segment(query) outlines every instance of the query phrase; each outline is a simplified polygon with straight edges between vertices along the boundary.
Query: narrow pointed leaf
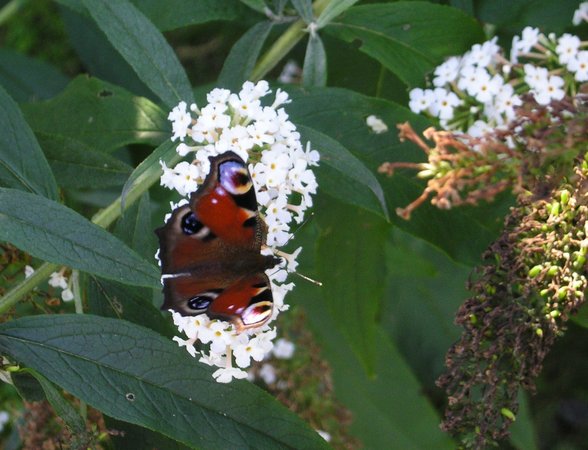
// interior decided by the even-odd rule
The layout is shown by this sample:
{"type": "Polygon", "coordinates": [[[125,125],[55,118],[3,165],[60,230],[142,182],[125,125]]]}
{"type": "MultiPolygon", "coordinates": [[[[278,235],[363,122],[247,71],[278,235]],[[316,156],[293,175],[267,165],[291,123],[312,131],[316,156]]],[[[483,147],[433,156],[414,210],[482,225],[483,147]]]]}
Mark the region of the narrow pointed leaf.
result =
{"type": "Polygon", "coordinates": [[[167,107],[171,107],[183,100],[189,103],[193,102],[192,90],[186,74],[169,44],[153,24],[132,4],[125,0],[82,0],[92,17],[111,43],[125,59],[149,89],[157,95],[167,107]]]}
{"type": "Polygon", "coordinates": [[[175,344],[151,331],[127,322],[87,315],[65,315],[31,316],[0,325],[0,351],[41,373],[51,381],[109,416],[151,429],[193,447],[207,449],[236,448],[300,448],[325,449],[329,447],[320,436],[299,418],[266,393],[248,382],[241,380],[225,385],[216,383],[211,376],[213,369],[198,362],[175,344]]]}
{"type": "Polygon", "coordinates": [[[308,42],[304,61],[303,72],[303,86],[317,86],[321,87],[326,85],[327,77],[327,59],[325,50],[321,39],[319,35],[311,33],[308,42]]]}
{"type": "Polygon", "coordinates": [[[85,433],[86,429],[86,425],[85,422],[80,415],[68,401],[63,396],[56,388],[55,386],[39,373],[34,370],[27,369],[26,371],[32,375],[40,384],[44,392],[46,397],[56,414],[63,420],[73,433],[78,434],[85,433]]]}
{"type": "Polygon", "coordinates": [[[319,186],[331,195],[345,201],[377,213],[388,219],[388,212],[384,193],[377,179],[361,160],[354,156],[350,151],[337,141],[318,131],[306,126],[297,126],[304,139],[310,141],[313,148],[319,149],[321,157],[318,173],[324,175],[319,186]],[[331,171],[325,171],[324,165],[328,167],[331,171]]]}
{"type": "Polygon", "coordinates": [[[248,30],[234,45],[224,63],[223,68],[219,77],[219,85],[233,91],[239,90],[244,81],[248,80],[261,51],[263,45],[273,26],[272,22],[266,21],[258,23],[248,30]]]}
{"type": "Polygon", "coordinates": [[[160,177],[162,172],[161,161],[169,167],[173,166],[182,159],[176,151],[177,144],[170,140],[166,140],[158,147],[134,169],[123,188],[121,196],[121,207],[124,211],[127,196],[134,187],[141,184],[152,185],[160,177]]]}
{"type": "Polygon", "coordinates": [[[313,20],[312,0],[292,0],[292,4],[298,13],[301,18],[303,19],[306,24],[310,24],[313,20]]]}
{"type": "Polygon", "coordinates": [[[57,186],[53,174],[45,157],[35,137],[17,105],[0,85],[0,185],[11,187],[42,195],[51,199],[57,199],[57,186]]]}
{"type": "Polygon", "coordinates": [[[119,240],[106,231],[72,210],[63,205],[39,196],[12,189],[0,188],[0,241],[7,241],[36,257],[51,262],[64,265],[128,284],[156,287],[160,286],[158,270],[119,240]]]}
{"type": "Polygon", "coordinates": [[[327,6],[321,13],[316,22],[318,30],[328,24],[335,18],[355,4],[359,0],[340,0],[336,1],[331,1],[327,6]]]}

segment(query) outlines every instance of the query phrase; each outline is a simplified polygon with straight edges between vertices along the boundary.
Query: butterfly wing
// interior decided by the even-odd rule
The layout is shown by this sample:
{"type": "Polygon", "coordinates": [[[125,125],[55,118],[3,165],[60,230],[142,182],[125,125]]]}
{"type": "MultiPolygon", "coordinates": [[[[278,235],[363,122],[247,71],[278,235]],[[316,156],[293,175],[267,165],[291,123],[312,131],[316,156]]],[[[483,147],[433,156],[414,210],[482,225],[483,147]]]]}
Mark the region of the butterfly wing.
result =
{"type": "Polygon", "coordinates": [[[264,301],[270,304],[268,319],[271,314],[271,291],[268,280],[263,271],[275,265],[277,261],[276,257],[260,255],[265,233],[265,227],[259,215],[255,193],[251,177],[243,160],[232,151],[210,159],[212,169],[201,187],[191,196],[189,204],[175,209],[167,223],[156,231],[159,237],[164,289],[164,300],[163,309],[172,309],[182,314],[193,315],[205,312],[212,316],[232,320],[240,330],[253,320],[248,316],[264,314],[261,310],[247,310],[253,298],[263,292],[264,301]]]}

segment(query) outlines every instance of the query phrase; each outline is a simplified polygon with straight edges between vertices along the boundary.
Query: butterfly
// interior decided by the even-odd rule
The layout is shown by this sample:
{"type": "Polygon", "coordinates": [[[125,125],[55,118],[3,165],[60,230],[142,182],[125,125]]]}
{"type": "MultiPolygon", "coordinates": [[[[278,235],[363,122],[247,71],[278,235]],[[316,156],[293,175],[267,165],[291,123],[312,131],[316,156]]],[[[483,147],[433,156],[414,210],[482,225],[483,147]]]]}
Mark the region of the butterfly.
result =
{"type": "Polygon", "coordinates": [[[230,321],[238,332],[264,325],[272,317],[273,301],[270,283],[265,271],[280,263],[281,259],[273,255],[261,255],[261,249],[266,237],[267,227],[260,216],[251,175],[243,159],[232,151],[210,158],[210,172],[198,190],[192,194],[188,204],[175,209],[166,224],[155,231],[159,239],[164,299],[162,310],[171,309],[183,315],[197,315],[205,313],[211,318],[230,321]]]}

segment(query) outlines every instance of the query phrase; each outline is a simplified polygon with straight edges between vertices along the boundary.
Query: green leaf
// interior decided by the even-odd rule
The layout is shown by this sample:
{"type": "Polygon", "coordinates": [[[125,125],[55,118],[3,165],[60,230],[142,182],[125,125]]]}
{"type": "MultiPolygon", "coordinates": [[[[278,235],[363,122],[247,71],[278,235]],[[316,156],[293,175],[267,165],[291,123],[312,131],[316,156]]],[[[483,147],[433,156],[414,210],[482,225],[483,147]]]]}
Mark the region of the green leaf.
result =
{"type": "Polygon", "coordinates": [[[184,450],[190,448],[176,441],[166,437],[161,434],[151,431],[145,428],[105,416],[105,423],[108,429],[120,431],[121,432],[110,436],[115,449],[146,449],[169,450],[184,450]]]}
{"type": "Polygon", "coordinates": [[[358,42],[361,50],[377,60],[387,69],[394,73],[405,83],[410,86],[423,85],[425,75],[442,62],[444,57],[465,52],[475,43],[484,39],[483,31],[476,21],[459,10],[426,2],[410,1],[358,6],[349,9],[335,21],[331,22],[324,30],[333,35],[348,42],[358,42]]]}
{"type": "Polygon", "coordinates": [[[118,220],[113,234],[120,239],[139,254],[147,260],[153,259],[158,245],[151,219],[151,206],[148,191],[141,196],[140,200],[124,211],[123,215],[118,220]]]}
{"type": "Polygon", "coordinates": [[[299,15],[303,20],[306,24],[310,24],[314,18],[312,7],[312,0],[291,0],[292,4],[299,15]]]}
{"type": "Polygon", "coordinates": [[[153,332],[124,321],[102,318],[97,316],[64,314],[51,316],[30,316],[0,325],[0,350],[39,372],[77,397],[111,417],[133,423],[161,433],[192,447],[207,448],[328,448],[327,444],[305,423],[268,394],[246,381],[239,380],[227,385],[217,384],[211,376],[213,369],[198,362],[175,344],[153,332]]]}
{"type": "Polygon", "coordinates": [[[0,49],[0,83],[14,100],[18,102],[31,101],[50,98],[58,94],[68,84],[68,79],[52,66],[38,59],[34,59],[17,52],[6,49],[0,49]]]}
{"type": "Polygon", "coordinates": [[[316,208],[325,213],[317,216],[320,223],[321,231],[317,246],[317,263],[319,279],[323,282],[322,292],[328,306],[331,317],[346,338],[348,343],[369,374],[374,374],[376,339],[376,318],[384,290],[385,271],[384,260],[384,248],[388,227],[385,221],[364,211],[330,200],[316,208]]]}
{"type": "Polygon", "coordinates": [[[10,374],[10,378],[18,393],[24,401],[30,402],[34,402],[46,400],[45,392],[36,378],[26,371],[20,370],[21,371],[14,372],[10,374]]]}
{"type": "Polygon", "coordinates": [[[93,276],[88,276],[87,295],[89,310],[91,314],[118,319],[122,319],[153,330],[162,335],[170,337],[177,333],[168,315],[164,316],[161,311],[150,302],[153,297],[153,289],[134,286],[130,286],[93,276]]]}
{"type": "Polygon", "coordinates": [[[192,90],[186,74],[172,49],[157,29],[142,13],[126,0],[83,0],[84,4],[97,25],[104,33],[112,44],[131,66],[145,85],[159,97],[167,107],[171,108],[182,100],[189,104],[193,102],[192,90]]]}
{"type": "MultiPolygon", "coordinates": [[[[373,173],[377,173],[378,167],[385,161],[419,162],[426,159],[421,149],[409,142],[399,142],[395,125],[409,121],[416,130],[423,130],[432,124],[428,120],[411,112],[406,108],[392,102],[364,96],[348,90],[332,88],[315,88],[303,90],[289,90],[293,101],[286,109],[294,124],[311,127],[341,143],[373,173]],[[366,124],[366,118],[370,115],[376,115],[388,125],[389,131],[379,134],[373,133],[366,124]]],[[[401,219],[394,214],[390,217],[393,223],[404,230],[428,241],[441,248],[454,259],[470,265],[478,263],[480,255],[495,238],[502,227],[503,219],[511,202],[510,197],[504,195],[491,204],[481,204],[475,207],[463,207],[448,211],[442,211],[426,203],[416,210],[409,221],[401,219]]],[[[393,211],[400,207],[405,207],[420,195],[425,187],[422,181],[416,178],[416,171],[399,170],[392,177],[376,175],[385,194],[388,210],[393,211]]],[[[345,180],[341,180],[339,189],[346,190],[345,180]]],[[[321,153],[321,148],[313,143],[313,147],[321,153]]],[[[323,189],[319,183],[319,192],[323,189]]]]}
{"type": "MultiPolygon", "coordinates": [[[[336,398],[340,401],[351,411],[353,418],[350,430],[353,435],[358,438],[366,449],[387,449],[391,450],[422,449],[451,450],[456,446],[448,436],[439,429],[440,418],[426,395],[425,391],[392,341],[377,326],[375,334],[374,358],[375,362],[375,376],[368,376],[362,366],[361,359],[357,358],[352,348],[340,330],[335,318],[331,316],[327,305],[317,297],[317,288],[303,283],[297,283],[296,289],[292,290],[290,303],[305,307],[309,323],[322,349],[321,353],[331,366],[336,398]]],[[[366,297],[371,290],[371,285],[365,289],[366,297]]],[[[336,264],[343,259],[336,256],[336,264]]],[[[335,263],[331,261],[327,264],[332,267],[335,263]]]]}
{"type": "Polygon", "coordinates": [[[74,211],[58,203],[39,196],[11,189],[0,188],[0,241],[7,241],[36,257],[51,262],[64,265],[128,284],[155,287],[160,286],[159,274],[155,267],[147,262],[119,240],[103,229],[92,223],[74,211]]]}
{"type": "MultiPolygon", "coordinates": [[[[153,101],[158,101],[156,96],[139,78],[133,69],[114,47],[90,16],[79,0],[75,0],[80,9],[60,8],[61,17],[70,42],[88,74],[92,76],[108,82],[125,89],[136,95],[148,98],[153,101]]],[[[56,0],[62,2],[64,0],[56,0]]]]}
{"type": "Polygon", "coordinates": [[[164,162],[169,167],[173,166],[182,159],[176,151],[177,144],[169,139],[165,141],[146,158],[135,168],[123,187],[121,198],[121,207],[124,211],[127,194],[133,187],[143,183],[150,184],[160,177],[162,172],[160,161],[164,162]]]}
{"type": "Polygon", "coordinates": [[[327,25],[335,18],[355,4],[359,0],[339,0],[337,1],[331,1],[321,13],[317,19],[316,24],[318,29],[322,28],[327,25]]]}
{"type": "Polygon", "coordinates": [[[273,26],[272,22],[266,21],[258,23],[251,28],[235,43],[226,59],[219,77],[219,85],[235,92],[240,89],[244,81],[248,80],[260,53],[263,45],[273,26]]]}
{"type": "Polygon", "coordinates": [[[86,426],[85,422],[78,412],[74,408],[51,383],[43,376],[34,370],[28,369],[24,369],[37,379],[43,389],[46,397],[55,412],[65,423],[70,430],[75,434],[82,434],[86,432],[86,426]]]}
{"type": "Polygon", "coordinates": [[[54,135],[49,135],[39,132],[37,136],[50,165],[60,186],[64,188],[101,188],[109,186],[120,186],[124,184],[133,168],[118,159],[103,152],[99,152],[92,149],[84,143],[69,137],[54,135]]]}
{"type": "Polygon", "coordinates": [[[134,5],[145,14],[160,30],[165,31],[187,26],[192,25],[215,21],[233,21],[241,19],[244,8],[234,0],[167,0],[163,2],[160,0],[133,0],[134,5]]]}
{"type": "Polygon", "coordinates": [[[324,47],[321,39],[319,35],[315,33],[311,33],[308,41],[303,68],[303,76],[302,78],[304,86],[325,86],[327,81],[327,59],[324,47]]]}
{"type": "Polygon", "coordinates": [[[0,185],[11,187],[39,194],[51,199],[57,199],[57,187],[53,174],[37,141],[17,105],[0,85],[0,185]]]}
{"type": "Polygon", "coordinates": [[[366,168],[364,163],[357,158],[338,142],[326,135],[306,126],[297,126],[304,140],[311,141],[312,147],[319,150],[321,154],[320,164],[317,173],[319,177],[319,188],[333,196],[348,203],[356,205],[381,215],[387,219],[389,219],[384,193],[378,181],[370,170],[366,168]]]}
{"type": "Polygon", "coordinates": [[[266,7],[266,5],[264,0],[240,0],[240,2],[257,11],[263,14],[266,7]]]}
{"type": "Polygon", "coordinates": [[[134,96],[125,90],[98,79],[81,75],[73,80],[61,94],[51,100],[38,103],[22,105],[23,113],[35,133],[41,133],[45,136],[55,136],[80,141],[95,151],[111,151],[131,143],[143,143],[153,145],[158,145],[169,136],[169,126],[164,112],[148,99],[134,96]]]}

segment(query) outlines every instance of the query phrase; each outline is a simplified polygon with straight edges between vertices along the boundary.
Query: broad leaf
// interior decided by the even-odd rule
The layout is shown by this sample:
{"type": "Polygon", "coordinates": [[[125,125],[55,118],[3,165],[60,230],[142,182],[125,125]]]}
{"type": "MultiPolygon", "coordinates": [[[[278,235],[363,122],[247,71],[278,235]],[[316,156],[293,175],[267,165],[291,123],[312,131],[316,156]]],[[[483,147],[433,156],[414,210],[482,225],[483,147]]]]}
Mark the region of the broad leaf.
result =
{"type": "Polygon", "coordinates": [[[99,151],[111,151],[131,143],[144,143],[156,146],[169,136],[166,115],[159,107],[146,98],[134,96],[127,91],[104,81],[82,75],[73,80],[63,93],[50,100],[39,103],[22,105],[23,113],[35,133],[40,132],[47,136],[54,136],[71,139],[82,142],[92,149],[99,151]]]}
{"type": "Polygon", "coordinates": [[[0,49],[0,83],[15,101],[20,102],[50,98],[54,96],[64,89],[69,80],[54,67],[38,59],[34,59],[17,52],[6,49],[0,49]]]}
{"type": "Polygon", "coordinates": [[[0,85],[0,186],[7,186],[39,194],[51,199],[57,199],[57,186],[53,174],[37,141],[17,105],[0,85]]]}
{"type": "MultiPolygon", "coordinates": [[[[431,125],[427,120],[394,103],[361,95],[347,90],[330,88],[316,89],[290,90],[293,101],[286,109],[295,124],[310,127],[341,143],[373,173],[377,173],[378,168],[384,161],[425,161],[425,156],[421,149],[409,142],[399,142],[395,124],[409,121],[416,130],[422,130],[431,125]],[[370,115],[377,115],[390,129],[386,132],[377,135],[366,124],[366,118],[370,115]]],[[[503,218],[510,202],[507,197],[502,197],[492,204],[482,204],[476,207],[463,207],[448,211],[442,211],[426,203],[416,210],[408,222],[392,214],[391,219],[397,226],[440,247],[454,259],[472,265],[478,263],[480,255],[501,229],[503,218]]],[[[389,212],[399,207],[405,207],[419,196],[424,188],[424,183],[416,178],[416,171],[398,171],[391,177],[378,175],[377,178],[384,191],[389,212]]],[[[319,152],[322,148],[314,146],[319,152]]]]}
{"type": "Polygon", "coordinates": [[[110,416],[145,427],[197,448],[329,448],[318,434],[273,398],[247,381],[235,381],[228,385],[217,384],[211,376],[213,369],[197,361],[171,341],[143,328],[127,322],[86,315],[31,316],[0,325],[0,350],[22,363],[36,370],[77,397],[110,416]]]}
{"type": "Polygon", "coordinates": [[[136,7],[144,13],[160,30],[165,31],[175,29],[181,27],[215,21],[233,21],[241,19],[245,9],[234,0],[167,0],[162,2],[161,0],[132,0],[136,7]]]}
{"type": "Polygon", "coordinates": [[[410,1],[358,6],[350,8],[336,20],[332,21],[324,30],[332,35],[349,42],[358,42],[361,50],[377,60],[387,69],[394,73],[409,86],[423,85],[425,75],[442,62],[444,57],[455,54],[461,54],[473,44],[485,38],[482,29],[476,21],[459,10],[445,6],[432,4],[428,2],[410,1]]]}
{"type": "Polygon", "coordinates": [[[298,126],[299,130],[303,139],[312,142],[312,147],[319,150],[321,154],[320,166],[316,171],[319,178],[319,188],[333,196],[348,203],[353,204],[381,215],[387,219],[389,218],[384,193],[378,181],[371,171],[366,168],[365,164],[346,149],[343,145],[326,135],[306,126],[298,126]]]}
{"type": "MultiPolygon", "coordinates": [[[[450,438],[439,429],[440,418],[423,391],[422,386],[415,377],[403,356],[385,334],[377,327],[374,335],[375,343],[373,348],[375,364],[374,368],[375,376],[368,376],[337,323],[337,318],[332,316],[327,305],[320,298],[320,291],[326,287],[317,288],[304,283],[297,283],[296,289],[290,294],[289,300],[292,304],[301,305],[306,309],[309,324],[322,348],[321,355],[329,362],[332,372],[336,398],[342,402],[352,413],[353,419],[350,430],[353,435],[358,438],[366,449],[388,449],[392,450],[417,449],[452,449],[456,447],[450,438]]],[[[344,257],[338,256],[326,263],[328,267],[336,266],[344,257]]],[[[366,289],[366,297],[373,287],[369,285],[366,289]]],[[[300,234],[308,234],[309,227],[300,234]]],[[[310,243],[315,239],[310,237],[310,243]]]]}
{"type": "Polygon", "coordinates": [[[236,43],[226,59],[219,77],[219,85],[233,91],[238,91],[241,87],[244,81],[248,80],[259,55],[263,45],[273,26],[272,22],[264,21],[256,24],[243,35],[236,43]]]}
{"type": "Polygon", "coordinates": [[[64,265],[128,284],[156,287],[160,286],[158,270],[105,230],[90,222],[79,214],[63,205],[39,196],[11,189],[0,188],[0,241],[7,241],[36,257],[51,262],[64,265]]]}
{"type": "Polygon", "coordinates": [[[118,220],[113,234],[120,239],[139,254],[147,260],[154,259],[155,252],[157,248],[157,241],[151,219],[151,206],[148,191],[141,196],[140,200],[124,211],[123,215],[118,220]]]}
{"type": "Polygon", "coordinates": [[[133,168],[118,159],[106,153],[93,150],[84,143],[69,137],[60,136],[53,134],[49,135],[39,132],[37,136],[43,148],[45,154],[60,186],[64,188],[102,188],[110,186],[120,186],[124,184],[133,168]]]}
{"type": "Polygon", "coordinates": [[[158,30],[137,8],[126,0],[82,0],[94,20],[107,37],[111,43],[130,65],[147,87],[159,97],[167,107],[172,107],[182,100],[188,103],[193,102],[191,87],[186,74],[172,49],[158,30]]]}
{"type": "Polygon", "coordinates": [[[303,86],[325,86],[327,79],[327,58],[322,41],[319,35],[311,33],[307,45],[303,69],[303,86]]]}
{"type": "Polygon", "coordinates": [[[347,340],[348,344],[370,374],[374,373],[376,338],[376,318],[384,291],[385,269],[384,262],[384,244],[386,240],[388,227],[384,220],[361,210],[327,199],[328,204],[319,204],[320,210],[327,213],[317,216],[321,229],[317,251],[317,263],[319,280],[323,283],[322,293],[328,306],[330,315],[347,340]]]}

